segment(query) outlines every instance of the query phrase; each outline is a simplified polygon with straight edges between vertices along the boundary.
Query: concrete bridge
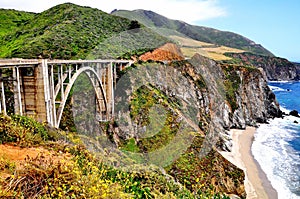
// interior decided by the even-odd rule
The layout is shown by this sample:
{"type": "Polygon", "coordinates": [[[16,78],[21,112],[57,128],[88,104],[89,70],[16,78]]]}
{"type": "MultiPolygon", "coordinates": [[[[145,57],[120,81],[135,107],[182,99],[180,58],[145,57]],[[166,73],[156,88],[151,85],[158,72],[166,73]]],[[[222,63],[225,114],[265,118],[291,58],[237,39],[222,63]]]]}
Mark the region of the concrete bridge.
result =
{"type": "Polygon", "coordinates": [[[0,84],[1,94],[0,112],[7,114],[8,110],[8,96],[8,92],[14,97],[9,104],[13,104],[13,113],[22,115],[33,116],[39,121],[43,122],[45,121],[52,126],[59,127],[65,105],[73,85],[80,74],[85,73],[88,77],[95,90],[97,103],[97,110],[100,116],[99,120],[106,121],[112,118],[114,114],[114,88],[116,84],[117,76],[117,72],[131,65],[133,61],[127,60],[69,60],[23,59],[5,59],[0,61],[0,84]]]}

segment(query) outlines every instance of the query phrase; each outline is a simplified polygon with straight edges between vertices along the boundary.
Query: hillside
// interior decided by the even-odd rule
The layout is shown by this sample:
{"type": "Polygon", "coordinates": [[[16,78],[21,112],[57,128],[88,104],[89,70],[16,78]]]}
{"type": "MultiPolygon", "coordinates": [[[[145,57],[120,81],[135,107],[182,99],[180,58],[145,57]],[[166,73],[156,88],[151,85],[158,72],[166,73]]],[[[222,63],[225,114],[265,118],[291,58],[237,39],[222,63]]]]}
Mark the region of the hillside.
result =
{"type": "Polygon", "coordinates": [[[152,11],[142,10],[135,10],[131,11],[123,10],[115,10],[111,13],[114,15],[125,17],[132,20],[136,20],[160,34],[169,38],[179,45],[183,54],[187,58],[191,58],[196,53],[214,60],[228,63],[232,63],[244,65],[250,65],[259,68],[263,68],[266,73],[268,80],[286,80],[290,81],[295,80],[299,80],[300,76],[299,66],[290,62],[283,58],[276,57],[270,52],[262,46],[245,37],[231,32],[216,30],[216,29],[200,26],[194,26],[181,21],[169,19],[152,11]]]}
{"type": "Polygon", "coordinates": [[[229,52],[234,53],[238,53],[245,52],[242,50],[228,47],[224,46],[219,46],[214,44],[198,41],[187,37],[174,35],[168,36],[175,41],[180,48],[183,54],[186,58],[190,58],[194,56],[196,53],[209,58],[218,61],[225,60],[229,60],[232,58],[228,56],[223,55],[229,52]]]}
{"type": "Polygon", "coordinates": [[[33,13],[26,12],[13,10],[0,9],[0,38],[1,38],[6,34],[14,31],[16,28],[32,19],[33,18],[35,14],[33,13]]]}
{"type": "Polygon", "coordinates": [[[154,12],[145,10],[135,10],[131,11],[123,10],[115,10],[111,13],[114,15],[125,17],[131,20],[136,20],[148,27],[162,28],[167,29],[174,30],[168,33],[170,35],[176,31],[181,34],[185,36],[198,41],[210,43],[215,45],[224,46],[235,48],[242,50],[249,51],[258,54],[273,56],[273,54],[266,49],[252,41],[240,35],[234,33],[201,26],[194,26],[178,20],[172,20],[158,14],[154,12]]]}
{"type": "MultiPolygon", "coordinates": [[[[162,45],[167,41],[164,37],[160,36],[148,29],[133,21],[123,18],[111,15],[96,9],[78,6],[70,3],[66,3],[54,7],[41,13],[36,14],[7,10],[1,10],[3,16],[7,15],[11,12],[18,16],[22,16],[19,22],[13,19],[10,21],[16,21],[17,28],[13,28],[5,33],[0,39],[0,57],[5,58],[17,57],[22,58],[50,58],[63,59],[108,58],[122,57],[125,53],[135,54],[142,53],[162,45]],[[138,33],[129,30],[141,27],[138,33]],[[133,52],[123,51],[124,46],[133,52]],[[123,40],[116,40],[122,37],[123,40]],[[118,43],[115,46],[113,42],[118,43]]],[[[1,31],[6,30],[7,22],[1,20],[1,31]]]]}

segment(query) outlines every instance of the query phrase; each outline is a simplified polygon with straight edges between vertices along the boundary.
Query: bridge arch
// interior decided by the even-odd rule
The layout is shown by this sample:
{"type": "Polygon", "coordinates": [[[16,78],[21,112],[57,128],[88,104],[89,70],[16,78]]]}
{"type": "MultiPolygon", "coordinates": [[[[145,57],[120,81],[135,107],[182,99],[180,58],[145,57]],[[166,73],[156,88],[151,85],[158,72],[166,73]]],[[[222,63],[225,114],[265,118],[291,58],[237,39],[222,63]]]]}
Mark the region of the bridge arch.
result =
{"type": "Polygon", "coordinates": [[[107,118],[108,108],[108,104],[107,99],[103,85],[101,80],[99,76],[96,71],[92,68],[88,66],[84,66],[77,70],[70,80],[65,90],[64,91],[64,97],[58,108],[56,117],[57,119],[55,126],[57,128],[59,127],[61,120],[63,111],[65,107],[67,99],[74,84],[77,79],[81,74],[85,73],[90,81],[95,91],[97,101],[98,109],[101,110],[104,108],[106,112],[106,116],[107,118]],[[104,107],[101,107],[101,102],[100,104],[101,99],[104,103],[104,107]],[[94,76],[96,82],[92,81],[95,80],[90,76],[94,76]],[[95,85],[95,83],[97,84],[99,85],[95,85]]]}

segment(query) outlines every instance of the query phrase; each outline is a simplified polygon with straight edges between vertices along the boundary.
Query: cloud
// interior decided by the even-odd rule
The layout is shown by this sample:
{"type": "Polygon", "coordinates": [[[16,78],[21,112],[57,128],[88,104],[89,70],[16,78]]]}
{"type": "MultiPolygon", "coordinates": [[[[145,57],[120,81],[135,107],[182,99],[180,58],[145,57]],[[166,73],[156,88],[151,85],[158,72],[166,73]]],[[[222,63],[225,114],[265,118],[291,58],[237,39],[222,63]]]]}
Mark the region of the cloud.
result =
{"type": "Polygon", "coordinates": [[[190,23],[203,20],[225,16],[226,16],[226,12],[225,8],[221,7],[218,0],[150,0],[152,1],[144,0],[128,0],[124,1],[116,0],[68,0],[67,1],[63,0],[38,0],[40,1],[32,0],[2,0],[0,3],[0,8],[10,8],[34,12],[41,12],[54,6],[61,3],[70,2],[80,5],[94,7],[109,13],[114,9],[127,9],[125,10],[142,9],[151,10],[169,18],[181,20],[190,23]]]}

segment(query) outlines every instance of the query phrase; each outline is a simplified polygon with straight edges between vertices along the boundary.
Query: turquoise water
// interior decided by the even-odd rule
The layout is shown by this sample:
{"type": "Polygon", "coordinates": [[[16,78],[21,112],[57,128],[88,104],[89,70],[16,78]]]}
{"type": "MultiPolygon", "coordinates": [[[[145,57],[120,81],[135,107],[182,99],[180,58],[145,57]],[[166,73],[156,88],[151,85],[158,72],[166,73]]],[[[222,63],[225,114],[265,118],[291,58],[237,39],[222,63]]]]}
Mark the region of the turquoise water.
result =
{"type": "MultiPolygon", "coordinates": [[[[300,118],[289,116],[285,116],[283,119],[277,118],[273,120],[268,120],[269,124],[263,124],[257,129],[257,133],[255,135],[255,139],[252,146],[252,153],[266,174],[272,185],[277,190],[279,199],[289,199],[300,198],[300,118]]],[[[300,82],[270,82],[269,86],[275,94],[282,110],[287,113],[291,110],[296,110],[300,113],[300,82]]]]}

